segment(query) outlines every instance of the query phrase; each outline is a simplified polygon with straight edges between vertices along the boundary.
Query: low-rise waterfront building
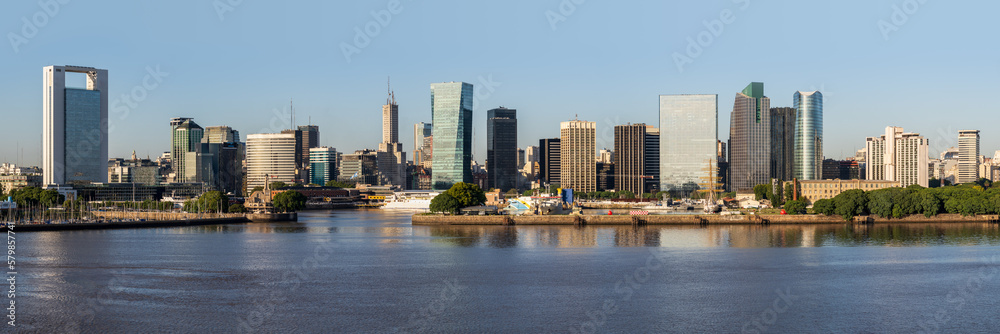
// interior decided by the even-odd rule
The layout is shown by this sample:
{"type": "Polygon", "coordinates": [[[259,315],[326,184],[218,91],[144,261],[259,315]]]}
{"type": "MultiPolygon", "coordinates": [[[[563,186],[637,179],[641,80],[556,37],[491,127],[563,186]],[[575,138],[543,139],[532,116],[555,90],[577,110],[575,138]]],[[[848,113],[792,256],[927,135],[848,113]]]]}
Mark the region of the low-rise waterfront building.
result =
{"type": "Polygon", "coordinates": [[[809,203],[815,203],[815,201],[822,199],[831,199],[845,191],[855,189],[860,189],[864,191],[869,191],[900,186],[900,182],[894,181],[872,180],[836,180],[812,180],[794,181],[785,182],[786,185],[790,184],[797,188],[799,196],[798,199],[805,200],[809,203]]]}

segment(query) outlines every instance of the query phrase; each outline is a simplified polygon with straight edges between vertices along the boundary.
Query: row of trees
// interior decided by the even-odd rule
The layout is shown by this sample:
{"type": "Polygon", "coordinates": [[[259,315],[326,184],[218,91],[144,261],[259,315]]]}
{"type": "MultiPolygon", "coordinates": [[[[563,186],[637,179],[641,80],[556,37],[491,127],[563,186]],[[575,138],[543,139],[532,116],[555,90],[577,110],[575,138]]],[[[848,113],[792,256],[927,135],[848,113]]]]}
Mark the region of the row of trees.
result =
{"type": "Polygon", "coordinates": [[[780,185],[777,187],[773,187],[772,184],[763,184],[755,186],[753,189],[755,195],[755,199],[758,201],[765,199],[771,202],[772,206],[779,207],[785,204],[786,202],[791,201],[795,198],[795,187],[791,184],[785,184],[783,180],[778,180],[777,185],[780,185]]]}
{"type": "Polygon", "coordinates": [[[448,213],[458,213],[460,209],[472,206],[481,205],[486,202],[485,192],[477,185],[469,183],[460,182],[455,184],[448,190],[432,199],[430,206],[431,212],[448,213]]]}
{"type": "Polygon", "coordinates": [[[53,207],[63,203],[65,200],[65,196],[61,195],[55,189],[44,190],[38,187],[26,187],[19,189],[14,189],[8,194],[19,207],[35,207],[39,206],[47,208],[53,207]]]}
{"type": "Polygon", "coordinates": [[[904,188],[890,188],[871,191],[853,190],[845,191],[831,200],[819,200],[814,203],[814,211],[821,214],[842,216],[846,221],[855,216],[870,214],[885,218],[901,218],[909,215],[922,214],[928,218],[942,213],[959,214],[966,216],[986,214],[1000,214],[1000,187],[986,188],[976,183],[938,188],[925,188],[915,185],[904,188]]]}

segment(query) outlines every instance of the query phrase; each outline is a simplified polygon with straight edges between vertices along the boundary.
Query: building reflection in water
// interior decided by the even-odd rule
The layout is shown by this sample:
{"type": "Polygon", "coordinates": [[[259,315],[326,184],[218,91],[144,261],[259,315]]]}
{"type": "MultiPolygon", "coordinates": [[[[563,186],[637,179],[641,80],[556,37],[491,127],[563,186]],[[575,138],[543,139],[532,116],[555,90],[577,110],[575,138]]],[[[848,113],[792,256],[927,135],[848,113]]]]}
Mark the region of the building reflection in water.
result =
{"type": "MultiPolygon", "coordinates": [[[[520,226],[512,227],[490,226],[462,226],[414,227],[410,232],[415,236],[427,233],[433,241],[462,247],[523,248],[543,247],[554,248],[628,247],[711,248],[718,247],[751,248],[879,245],[886,246],[966,245],[1000,245],[1000,228],[996,224],[980,223],[962,224],[891,224],[869,225],[836,224],[820,225],[725,225],[705,227],[689,226],[649,226],[643,227],[621,226],[520,226]]],[[[408,231],[404,228],[395,231],[392,235],[404,234],[408,231]]]]}

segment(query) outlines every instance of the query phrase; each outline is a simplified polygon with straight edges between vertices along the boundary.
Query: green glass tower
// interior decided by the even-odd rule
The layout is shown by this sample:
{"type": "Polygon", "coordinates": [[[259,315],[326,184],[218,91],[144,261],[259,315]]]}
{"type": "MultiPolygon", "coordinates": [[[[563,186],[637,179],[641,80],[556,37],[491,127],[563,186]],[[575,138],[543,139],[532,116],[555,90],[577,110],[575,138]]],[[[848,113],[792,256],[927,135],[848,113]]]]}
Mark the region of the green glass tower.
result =
{"type": "Polygon", "coordinates": [[[436,190],[447,190],[454,184],[460,182],[472,182],[471,166],[472,154],[472,147],[473,85],[463,82],[431,83],[433,152],[432,159],[432,187],[436,190]]]}

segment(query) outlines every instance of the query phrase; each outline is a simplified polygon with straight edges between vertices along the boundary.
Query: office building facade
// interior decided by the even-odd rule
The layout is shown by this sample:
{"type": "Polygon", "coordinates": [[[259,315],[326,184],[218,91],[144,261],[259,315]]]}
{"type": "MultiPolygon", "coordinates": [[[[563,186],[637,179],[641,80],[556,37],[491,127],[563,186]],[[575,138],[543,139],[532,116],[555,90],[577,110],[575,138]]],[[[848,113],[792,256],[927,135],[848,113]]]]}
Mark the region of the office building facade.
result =
{"type": "Polygon", "coordinates": [[[770,108],[769,115],[771,125],[770,134],[770,161],[770,177],[775,179],[784,180],[792,180],[794,177],[795,141],[796,115],[796,109],[787,107],[770,108]]]}
{"type": "Polygon", "coordinates": [[[460,182],[472,183],[471,163],[472,159],[473,101],[473,85],[461,82],[431,84],[433,137],[432,174],[433,188],[437,190],[447,190],[454,184],[460,182]]]}
{"type": "Polygon", "coordinates": [[[628,191],[634,194],[642,194],[645,190],[645,181],[647,157],[646,152],[646,135],[647,125],[639,124],[618,125],[614,127],[614,167],[615,173],[613,189],[617,191],[628,191]]]}
{"type": "Polygon", "coordinates": [[[596,123],[584,121],[575,120],[560,123],[560,149],[561,157],[560,161],[561,169],[560,173],[561,187],[571,189],[577,192],[596,192],[596,163],[595,159],[596,147],[596,123]]]}
{"type": "Polygon", "coordinates": [[[427,168],[431,167],[433,145],[432,136],[432,124],[421,122],[414,125],[414,150],[413,161],[415,165],[427,168]]]}
{"type": "Polygon", "coordinates": [[[246,149],[247,175],[247,192],[257,186],[263,187],[266,182],[279,182],[294,183],[296,176],[296,157],[300,155],[296,149],[296,137],[294,133],[281,133],[279,134],[252,134],[247,136],[246,149]]]}
{"type": "Polygon", "coordinates": [[[959,133],[959,151],[958,174],[957,183],[972,183],[978,181],[980,177],[979,172],[980,144],[980,130],[961,130],[959,133]]]}
{"type": "Polygon", "coordinates": [[[108,70],[87,67],[67,66],[48,66],[43,68],[43,109],[42,154],[43,185],[60,185],[74,183],[107,182],[108,142],[108,70]],[[86,75],[86,88],[66,87],[66,73],[81,73],[86,75]]]}
{"type": "Polygon", "coordinates": [[[700,188],[699,183],[709,177],[714,177],[708,169],[717,167],[718,119],[718,95],[660,95],[660,116],[660,190],[674,192],[680,194],[688,194],[700,188]]]}
{"type": "Polygon", "coordinates": [[[201,150],[201,144],[204,133],[204,129],[196,123],[190,118],[173,118],[170,123],[172,140],[171,149],[171,160],[176,182],[181,183],[202,182],[203,175],[198,175],[198,155],[201,150]]]}
{"type": "Polygon", "coordinates": [[[539,142],[539,173],[541,181],[551,185],[556,184],[560,184],[561,180],[561,145],[559,137],[558,138],[542,139],[539,142]]]}
{"type": "Polygon", "coordinates": [[[737,93],[731,117],[729,149],[729,176],[728,191],[752,192],[754,186],[769,183],[771,174],[771,142],[770,99],[763,94],[763,83],[755,82],[747,86],[741,93],[737,93]]]}
{"type": "Polygon", "coordinates": [[[487,179],[487,188],[499,189],[504,192],[517,188],[518,167],[519,160],[523,160],[519,155],[519,149],[517,145],[517,125],[516,109],[510,109],[501,107],[487,111],[487,157],[486,161],[487,179]]]}
{"type": "Polygon", "coordinates": [[[323,186],[328,182],[332,180],[337,180],[338,175],[337,164],[337,152],[335,148],[325,147],[310,148],[310,183],[323,186]]]}
{"type": "Polygon", "coordinates": [[[799,180],[815,180],[820,178],[822,173],[823,147],[823,96],[821,92],[805,92],[799,91],[793,95],[793,104],[796,109],[796,122],[794,143],[795,147],[793,173],[793,177],[799,180]]]}

